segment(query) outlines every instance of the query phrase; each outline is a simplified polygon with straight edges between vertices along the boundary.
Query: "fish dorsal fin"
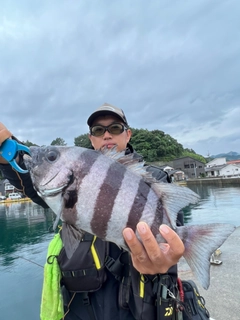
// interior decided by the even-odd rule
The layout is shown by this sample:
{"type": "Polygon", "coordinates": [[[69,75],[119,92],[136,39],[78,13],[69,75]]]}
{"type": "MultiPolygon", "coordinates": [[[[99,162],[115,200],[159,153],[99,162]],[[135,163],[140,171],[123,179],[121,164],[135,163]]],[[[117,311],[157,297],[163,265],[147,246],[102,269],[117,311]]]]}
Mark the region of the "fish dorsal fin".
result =
{"type": "Polygon", "coordinates": [[[191,203],[194,204],[198,202],[199,200],[199,195],[198,195],[190,189],[186,187],[180,186],[172,183],[156,182],[151,185],[151,187],[161,200],[165,209],[166,209],[166,213],[169,218],[171,224],[173,228],[176,228],[176,221],[178,213],[181,209],[185,207],[191,203]]]}
{"type": "Polygon", "coordinates": [[[122,152],[117,151],[117,146],[115,146],[109,149],[107,147],[103,147],[103,148],[96,150],[98,151],[110,158],[114,159],[114,160],[118,161],[118,159],[123,157],[126,156],[125,153],[125,151],[120,151],[122,152]]]}
{"type": "Polygon", "coordinates": [[[151,172],[147,172],[147,166],[145,166],[145,162],[143,161],[139,161],[139,158],[134,157],[134,154],[132,153],[125,155],[125,151],[119,152],[117,151],[117,147],[110,148],[112,149],[103,148],[99,151],[103,154],[109,157],[123,165],[129,170],[138,175],[142,177],[146,183],[150,184],[156,182],[157,180],[153,177],[151,172]]]}

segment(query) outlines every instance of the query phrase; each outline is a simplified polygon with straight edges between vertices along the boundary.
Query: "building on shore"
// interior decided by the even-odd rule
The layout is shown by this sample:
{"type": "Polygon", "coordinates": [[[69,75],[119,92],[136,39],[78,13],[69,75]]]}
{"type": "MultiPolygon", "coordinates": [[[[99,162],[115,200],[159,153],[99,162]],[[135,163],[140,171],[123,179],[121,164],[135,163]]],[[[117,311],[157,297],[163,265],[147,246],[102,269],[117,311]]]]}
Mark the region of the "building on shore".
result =
{"type": "Polygon", "coordinates": [[[210,167],[206,167],[205,169],[207,178],[208,177],[240,177],[240,165],[230,164],[227,164],[223,165],[216,166],[210,167]]]}
{"type": "Polygon", "coordinates": [[[199,178],[200,177],[205,176],[205,164],[202,162],[191,157],[181,157],[183,158],[178,158],[172,161],[174,169],[174,170],[183,171],[184,173],[185,179],[199,178]]]}
{"type": "Polygon", "coordinates": [[[228,161],[227,163],[226,158],[216,158],[206,164],[205,170],[207,178],[208,177],[224,177],[222,178],[229,177],[240,177],[240,160],[228,161]]]}
{"type": "Polygon", "coordinates": [[[19,190],[17,189],[12,185],[11,185],[7,179],[3,180],[1,180],[0,189],[0,193],[1,191],[2,195],[6,195],[10,193],[18,192],[19,194],[19,190]]]}

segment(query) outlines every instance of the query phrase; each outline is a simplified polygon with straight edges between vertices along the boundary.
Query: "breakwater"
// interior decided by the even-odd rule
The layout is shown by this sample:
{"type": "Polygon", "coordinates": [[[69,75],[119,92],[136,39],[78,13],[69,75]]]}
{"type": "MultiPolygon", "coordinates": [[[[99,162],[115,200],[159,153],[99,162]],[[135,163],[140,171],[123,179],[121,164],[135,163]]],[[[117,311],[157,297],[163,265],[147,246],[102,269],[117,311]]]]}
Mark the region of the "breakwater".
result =
{"type": "Polygon", "coordinates": [[[238,178],[206,178],[192,179],[186,180],[186,183],[188,186],[193,184],[204,185],[213,185],[217,186],[232,185],[240,186],[240,177],[238,178]]]}

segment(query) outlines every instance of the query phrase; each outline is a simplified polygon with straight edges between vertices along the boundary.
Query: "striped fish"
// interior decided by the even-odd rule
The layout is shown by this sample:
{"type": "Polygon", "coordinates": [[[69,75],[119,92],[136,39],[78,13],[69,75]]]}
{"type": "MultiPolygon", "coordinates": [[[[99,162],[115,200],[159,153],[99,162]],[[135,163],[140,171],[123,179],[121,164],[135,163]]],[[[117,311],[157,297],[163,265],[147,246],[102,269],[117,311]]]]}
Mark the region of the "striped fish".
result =
{"type": "MultiPolygon", "coordinates": [[[[145,221],[150,227],[158,243],[165,242],[158,231],[161,224],[166,224],[175,230],[182,240],[185,246],[184,256],[192,270],[199,279],[204,288],[208,288],[210,279],[210,256],[226,239],[234,231],[234,226],[226,224],[210,224],[206,225],[177,227],[176,222],[178,211],[191,203],[196,203],[199,199],[198,195],[189,189],[175,184],[162,183],[154,179],[152,175],[146,169],[144,163],[134,158],[132,154],[126,155],[122,152],[117,152],[115,148],[98,151],[77,147],[60,147],[52,146],[44,148],[30,147],[31,157],[25,154],[24,159],[26,166],[30,173],[33,184],[38,193],[55,213],[63,222],[63,240],[67,255],[71,257],[78,245],[84,232],[89,232],[104,240],[110,241],[129,251],[122,235],[123,228],[129,227],[136,231],[136,226],[139,221],[145,221]]],[[[55,228],[58,222],[56,218],[55,228]]]]}

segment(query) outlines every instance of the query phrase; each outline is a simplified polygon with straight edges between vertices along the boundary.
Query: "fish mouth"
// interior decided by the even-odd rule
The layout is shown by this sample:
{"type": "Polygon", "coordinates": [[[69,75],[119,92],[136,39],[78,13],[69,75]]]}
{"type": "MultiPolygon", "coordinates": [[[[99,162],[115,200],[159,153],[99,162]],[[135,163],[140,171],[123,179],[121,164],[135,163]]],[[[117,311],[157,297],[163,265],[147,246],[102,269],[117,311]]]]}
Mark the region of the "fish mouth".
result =
{"type": "Polygon", "coordinates": [[[72,171],[71,170],[71,174],[69,174],[67,182],[55,188],[47,189],[44,187],[47,185],[52,181],[58,176],[60,172],[57,173],[49,180],[43,185],[39,187],[38,194],[43,197],[53,197],[58,194],[60,193],[64,194],[65,190],[71,185],[73,184],[74,180],[74,176],[72,171]]]}
{"type": "Polygon", "coordinates": [[[41,190],[41,188],[38,192],[41,196],[45,197],[54,196],[60,193],[64,188],[68,186],[68,184],[66,184],[57,188],[45,190],[41,190]]]}

